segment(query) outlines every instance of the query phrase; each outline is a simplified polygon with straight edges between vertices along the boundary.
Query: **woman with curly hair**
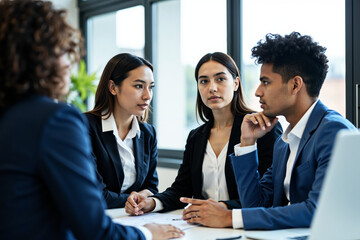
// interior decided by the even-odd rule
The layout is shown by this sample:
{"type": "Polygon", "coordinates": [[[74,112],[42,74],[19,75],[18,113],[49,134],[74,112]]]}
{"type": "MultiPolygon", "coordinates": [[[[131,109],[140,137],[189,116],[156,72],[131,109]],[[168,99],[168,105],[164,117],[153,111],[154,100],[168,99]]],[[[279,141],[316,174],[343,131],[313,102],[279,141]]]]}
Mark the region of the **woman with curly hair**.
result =
{"type": "Polygon", "coordinates": [[[80,33],[65,22],[65,10],[54,10],[51,2],[24,0],[1,0],[0,6],[0,158],[0,239],[146,239],[154,238],[163,239],[183,236],[179,229],[169,225],[148,224],[143,227],[128,227],[113,223],[105,213],[105,204],[100,191],[91,157],[91,147],[85,118],[74,108],[56,101],[68,92],[70,80],[69,72],[71,65],[69,59],[77,60],[80,41],[80,33]]]}

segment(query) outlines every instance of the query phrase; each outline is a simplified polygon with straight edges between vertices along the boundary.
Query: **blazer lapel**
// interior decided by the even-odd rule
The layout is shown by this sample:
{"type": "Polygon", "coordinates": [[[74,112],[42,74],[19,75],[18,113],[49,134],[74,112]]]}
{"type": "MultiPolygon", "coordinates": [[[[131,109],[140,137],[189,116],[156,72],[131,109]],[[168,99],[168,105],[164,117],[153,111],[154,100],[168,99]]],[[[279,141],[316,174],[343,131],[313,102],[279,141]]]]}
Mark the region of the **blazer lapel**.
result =
{"type": "Polygon", "coordinates": [[[112,131],[108,131],[106,132],[102,132],[103,137],[105,145],[106,148],[114,165],[115,170],[120,186],[119,185],[119,190],[121,190],[121,186],[123,182],[124,178],[124,174],[122,165],[119,153],[115,136],[114,136],[112,131]]]}
{"type": "Polygon", "coordinates": [[[294,166],[296,166],[296,163],[304,147],[310,138],[313,132],[316,130],[327,110],[327,107],[319,100],[315,107],[314,107],[313,111],[310,116],[305,128],[300,142],[299,145],[296,156],[294,166]]]}
{"type": "Polygon", "coordinates": [[[133,140],[134,147],[135,167],[136,167],[137,177],[135,182],[131,188],[136,186],[139,182],[143,182],[141,178],[145,178],[145,176],[148,175],[144,173],[145,162],[144,164],[144,134],[142,130],[139,139],[136,135],[135,138],[133,140]]]}
{"type": "Polygon", "coordinates": [[[278,159],[278,161],[274,162],[273,161],[273,173],[274,195],[274,206],[279,206],[283,205],[284,186],[283,184],[285,177],[287,162],[289,157],[290,151],[288,143],[286,143],[281,139],[279,139],[279,141],[278,145],[274,151],[274,158],[278,159]],[[274,165],[275,162],[276,165],[274,165]]]}
{"type": "Polygon", "coordinates": [[[200,132],[199,130],[198,135],[194,140],[193,153],[192,160],[193,158],[192,164],[192,168],[191,173],[192,171],[193,185],[195,197],[201,197],[202,195],[203,178],[202,175],[202,167],[207,144],[213,122],[209,121],[209,122],[205,123],[204,127],[200,132]]]}

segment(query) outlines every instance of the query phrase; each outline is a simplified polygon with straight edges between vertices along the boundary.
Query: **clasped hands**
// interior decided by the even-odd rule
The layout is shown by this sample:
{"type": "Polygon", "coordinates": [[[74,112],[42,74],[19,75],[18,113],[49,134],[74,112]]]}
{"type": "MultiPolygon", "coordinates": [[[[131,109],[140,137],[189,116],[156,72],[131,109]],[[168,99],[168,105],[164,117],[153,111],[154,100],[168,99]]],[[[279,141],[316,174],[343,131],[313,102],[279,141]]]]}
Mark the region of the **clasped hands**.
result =
{"type": "MultiPolygon", "coordinates": [[[[182,214],[182,219],[190,223],[199,224],[210,227],[232,227],[232,211],[227,209],[226,204],[212,200],[213,199],[203,200],[182,197],[179,201],[192,205],[185,209],[182,214]]],[[[132,192],[129,197],[125,205],[125,210],[127,214],[134,215],[141,215],[145,213],[153,211],[155,208],[155,202],[153,198],[145,196],[136,192],[132,192]]]]}

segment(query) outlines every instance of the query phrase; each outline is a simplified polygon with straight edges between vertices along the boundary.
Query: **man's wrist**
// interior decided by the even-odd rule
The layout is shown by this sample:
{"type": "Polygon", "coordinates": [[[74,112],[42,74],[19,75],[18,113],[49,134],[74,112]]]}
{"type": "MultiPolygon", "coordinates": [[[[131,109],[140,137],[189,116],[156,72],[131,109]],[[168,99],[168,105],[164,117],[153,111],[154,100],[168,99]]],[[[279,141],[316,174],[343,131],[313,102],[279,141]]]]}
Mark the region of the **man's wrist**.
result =
{"type": "Polygon", "coordinates": [[[240,147],[245,147],[249,146],[254,145],[257,139],[256,138],[252,139],[246,139],[241,137],[240,140],[240,147]]]}

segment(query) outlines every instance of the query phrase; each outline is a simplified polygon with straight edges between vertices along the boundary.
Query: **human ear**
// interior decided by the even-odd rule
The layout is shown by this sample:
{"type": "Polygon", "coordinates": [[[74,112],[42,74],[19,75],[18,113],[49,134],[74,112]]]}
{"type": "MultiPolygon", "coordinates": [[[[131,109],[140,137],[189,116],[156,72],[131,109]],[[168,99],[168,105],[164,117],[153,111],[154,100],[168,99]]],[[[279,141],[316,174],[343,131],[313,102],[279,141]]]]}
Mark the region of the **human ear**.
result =
{"type": "Polygon", "coordinates": [[[301,89],[303,85],[303,81],[302,77],[298,76],[293,77],[291,80],[290,80],[292,88],[291,90],[294,95],[298,93],[301,89]]]}
{"type": "Polygon", "coordinates": [[[113,80],[109,80],[108,87],[109,90],[112,95],[116,95],[117,93],[117,87],[114,82],[113,80]]]}
{"type": "Polygon", "coordinates": [[[235,77],[237,78],[234,80],[235,87],[234,85],[234,91],[236,92],[238,90],[240,82],[240,78],[239,77],[235,77]]]}

